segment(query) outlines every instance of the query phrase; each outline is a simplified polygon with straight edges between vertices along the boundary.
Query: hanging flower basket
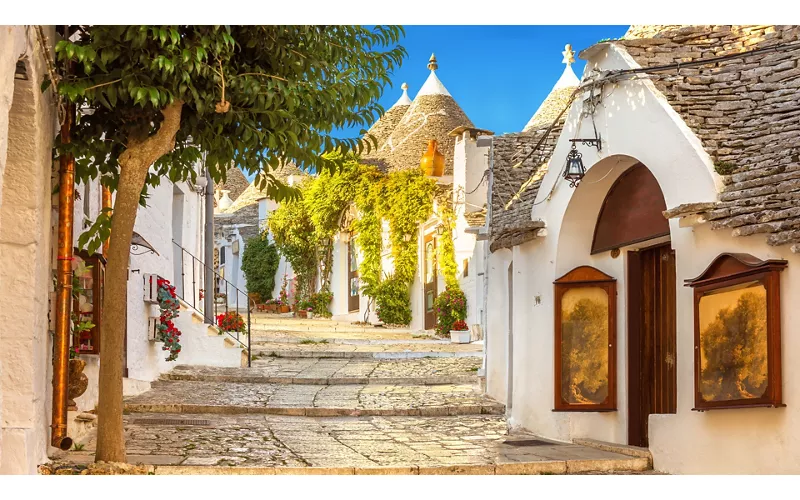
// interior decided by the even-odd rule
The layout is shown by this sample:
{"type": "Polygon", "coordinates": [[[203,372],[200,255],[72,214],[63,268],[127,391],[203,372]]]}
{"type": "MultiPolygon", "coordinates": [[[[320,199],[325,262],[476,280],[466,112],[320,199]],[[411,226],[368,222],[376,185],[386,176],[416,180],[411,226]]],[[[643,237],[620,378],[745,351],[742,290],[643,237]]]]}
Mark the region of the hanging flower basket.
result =
{"type": "Polygon", "coordinates": [[[165,360],[172,361],[176,360],[181,350],[181,346],[179,342],[179,338],[181,334],[180,330],[176,328],[172,320],[179,316],[179,303],[176,296],[175,287],[171,285],[169,281],[165,279],[159,278],[157,282],[157,300],[161,312],[158,325],[157,324],[156,341],[165,343],[161,350],[169,351],[169,355],[165,360]]]}

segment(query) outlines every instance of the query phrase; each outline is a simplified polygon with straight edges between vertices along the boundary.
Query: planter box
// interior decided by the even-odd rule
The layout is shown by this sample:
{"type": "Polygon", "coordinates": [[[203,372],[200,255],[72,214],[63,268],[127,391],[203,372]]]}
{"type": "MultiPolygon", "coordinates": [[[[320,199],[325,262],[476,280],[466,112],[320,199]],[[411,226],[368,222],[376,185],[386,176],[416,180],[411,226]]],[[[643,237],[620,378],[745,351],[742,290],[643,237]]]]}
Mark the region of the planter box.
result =
{"type": "Polygon", "coordinates": [[[279,306],[279,312],[282,313],[288,313],[292,310],[291,309],[289,305],[283,305],[279,306]]]}
{"type": "Polygon", "coordinates": [[[307,311],[301,310],[297,311],[296,312],[296,316],[300,318],[307,318],[307,311]]]}
{"type": "Polygon", "coordinates": [[[463,331],[450,331],[451,343],[470,343],[471,333],[468,329],[463,331]]]}
{"type": "Polygon", "coordinates": [[[275,304],[268,304],[266,307],[266,312],[271,313],[276,313],[277,311],[277,305],[275,304]]]}

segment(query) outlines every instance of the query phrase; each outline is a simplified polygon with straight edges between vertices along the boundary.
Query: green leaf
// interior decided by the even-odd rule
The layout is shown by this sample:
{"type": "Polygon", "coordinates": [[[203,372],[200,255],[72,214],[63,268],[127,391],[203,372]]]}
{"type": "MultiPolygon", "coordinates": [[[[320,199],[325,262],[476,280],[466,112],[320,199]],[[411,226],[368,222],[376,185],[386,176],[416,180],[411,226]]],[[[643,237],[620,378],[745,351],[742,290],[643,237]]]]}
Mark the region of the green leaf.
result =
{"type": "Polygon", "coordinates": [[[159,94],[158,90],[154,88],[150,88],[149,91],[150,100],[154,107],[159,108],[160,108],[159,103],[159,94]]]}
{"type": "Polygon", "coordinates": [[[41,87],[41,92],[43,93],[50,87],[52,83],[50,79],[46,77],[45,78],[42,83],[40,89],[41,87]]]}

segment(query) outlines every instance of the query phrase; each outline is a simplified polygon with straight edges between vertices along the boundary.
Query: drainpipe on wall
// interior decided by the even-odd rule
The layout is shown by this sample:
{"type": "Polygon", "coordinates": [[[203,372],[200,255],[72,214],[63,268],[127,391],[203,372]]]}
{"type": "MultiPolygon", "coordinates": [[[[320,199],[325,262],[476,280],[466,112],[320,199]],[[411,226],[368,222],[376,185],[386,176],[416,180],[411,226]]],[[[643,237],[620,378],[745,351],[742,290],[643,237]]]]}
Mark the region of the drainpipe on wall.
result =
{"type": "Polygon", "coordinates": [[[205,169],[206,182],[205,195],[205,216],[204,247],[205,273],[204,314],[206,323],[213,324],[213,303],[216,290],[215,289],[213,269],[213,258],[214,244],[213,240],[214,224],[214,185],[207,165],[204,165],[205,169]]]}
{"type": "MultiPolygon", "coordinates": [[[[484,247],[483,256],[484,263],[483,268],[484,275],[482,284],[483,286],[483,308],[482,327],[484,335],[483,342],[483,361],[482,368],[483,376],[486,377],[486,371],[488,355],[488,300],[489,258],[491,237],[487,237],[483,242],[484,247]]],[[[487,233],[490,233],[492,214],[493,167],[494,163],[493,151],[494,145],[494,138],[491,139],[489,154],[489,167],[487,197],[487,213],[485,221],[485,226],[487,233]]]]}
{"type": "MultiPolygon", "coordinates": [[[[59,159],[59,201],[57,255],[56,324],[54,339],[53,366],[53,392],[51,434],[51,445],[66,451],[72,447],[72,439],[67,436],[67,411],[70,315],[72,292],[73,228],[75,180],[75,163],[73,154],[64,154],[59,159]]],[[[68,105],[64,122],[61,128],[61,143],[66,144],[72,141],[70,135],[75,113],[75,105],[68,105]]]]}

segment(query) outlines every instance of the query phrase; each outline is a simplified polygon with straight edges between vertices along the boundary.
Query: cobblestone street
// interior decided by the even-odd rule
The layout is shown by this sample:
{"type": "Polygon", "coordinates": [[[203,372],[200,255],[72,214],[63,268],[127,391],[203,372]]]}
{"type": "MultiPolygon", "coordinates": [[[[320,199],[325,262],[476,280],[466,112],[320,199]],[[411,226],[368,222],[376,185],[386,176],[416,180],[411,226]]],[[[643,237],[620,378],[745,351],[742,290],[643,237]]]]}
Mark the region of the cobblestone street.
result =
{"type": "MultiPolygon", "coordinates": [[[[212,473],[267,474],[300,473],[363,474],[541,474],[635,472],[649,470],[649,458],[578,444],[553,442],[521,431],[509,434],[503,405],[481,394],[478,372],[482,362],[482,344],[452,344],[398,331],[387,332],[343,325],[325,321],[296,321],[297,331],[285,318],[275,322],[278,329],[270,329],[265,315],[256,319],[260,329],[254,332],[254,352],[280,346],[275,355],[255,358],[252,368],[221,368],[178,365],[143,394],[125,399],[125,426],[129,462],[151,465],[158,474],[212,473]],[[375,353],[391,355],[388,359],[374,358],[375,353]],[[351,357],[355,353],[363,353],[365,357],[351,357]]],[[[91,433],[82,450],[69,452],[66,459],[77,464],[92,461],[96,437],[91,433]]]]}

